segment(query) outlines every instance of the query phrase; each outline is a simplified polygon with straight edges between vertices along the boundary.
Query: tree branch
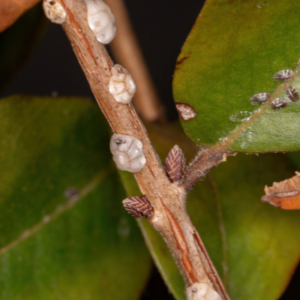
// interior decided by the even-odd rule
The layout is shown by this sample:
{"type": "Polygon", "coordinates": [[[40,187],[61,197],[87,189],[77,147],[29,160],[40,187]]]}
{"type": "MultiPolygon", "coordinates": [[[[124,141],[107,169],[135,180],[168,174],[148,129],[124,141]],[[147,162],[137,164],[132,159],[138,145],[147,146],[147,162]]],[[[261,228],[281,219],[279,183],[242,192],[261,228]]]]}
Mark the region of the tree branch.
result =
{"type": "Polygon", "coordinates": [[[111,9],[116,19],[117,28],[116,36],[109,46],[111,48],[115,58],[119,63],[129,70],[132,75],[135,79],[136,84],[138,88],[133,100],[134,105],[144,121],[153,122],[157,121],[164,122],[165,120],[164,109],[160,101],[152,81],[133,29],[130,21],[126,7],[123,0],[105,0],[111,9]]]}
{"type": "MultiPolygon", "coordinates": [[[[104,46],[99,43],[87,23],[87,15],[85,3],[81,0],[52,0],[52,2],[61,4],[66,14],[63,26],[97,101],[113,132],[132,136],[137,138],[142,142],[146,163],[142,170],[134,174],[136,180],[142,193],[150,202],[154,210],[148,219],[164,238],[169,247],[185,281],[188,288],[199,283],[203,284],[219,294],[219,299],[225,300],[229,299],[224,288],[195,228],[191,222],[185,207],[186,192],[183,186],[170,182],[157,154],[152,146],[147,133],[134,108],[131,104],[118,103],[109,92],[108,87],[113,63],[104,46]]],[[[191,291],[193,292],[198,290],[193,287],[191,291]]],[[[60,12],[61,17],[65,15],[60,12]]],[[[211,298],[202,298],[208,300],[211,298]]]]}
{"type": "Polygon", "coordinates": [[[226,161],[227,156],[234,156],[238,153],[228,152],[228,150],[218,145],[200,150],[194,159],[190,164],[186,173],[184,184],[185,189],[188,194],[191,191],[197,182],[207,174],[211,169],[215,167],[220,163],[226,161]]]}

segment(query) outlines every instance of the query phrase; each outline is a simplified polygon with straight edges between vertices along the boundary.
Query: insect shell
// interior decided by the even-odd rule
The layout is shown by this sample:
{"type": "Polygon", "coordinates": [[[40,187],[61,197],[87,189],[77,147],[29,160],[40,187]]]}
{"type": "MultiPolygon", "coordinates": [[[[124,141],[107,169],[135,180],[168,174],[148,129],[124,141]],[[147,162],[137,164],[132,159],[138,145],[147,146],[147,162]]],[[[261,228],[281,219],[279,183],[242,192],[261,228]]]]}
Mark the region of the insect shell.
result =
{"type": "Polygon", "coordinates": [[[44,0],[43,3],[43,8],[46,16],[50,21],[54,23],[61,24],[65,22],[66,17],[66,13],[62,5],[54,0],[44,0]]]}
{"type": "Polygon", "coordinates": [[[183,103],[176,103],[176,108],[178,112],[180,118],[186,121],[191,120],[189,119],[194,119],[196,116],[197,115],[193,107],[187,104],[183,103]]]}
{"type": "Polygon", "coordinates": [[[69,200],[78,200],[80,196],[80,191],[75,187],[70,187],[66,189],[64,193],[65,198],[69,200]]]}
{"type": "Polygon", "coordinates": [[[270,99],[271,94],[267,93],[261,93],[253,95],[250,99],[252,102],[259,103],[263,103],[267,101],[268,101],[269,97],[270,99]]]}
{"type": "Polygon", "coordinates": [[[286,98],[276,98],[276,99],[272,101],[271,108],[275,110],[281,109],[287,107],[289,103],[289,100],[286,98]]]}
{"type": "Polygon", "coordinates": [[[285,81],[293,77],[294,76],[294,72],[293,71],[288,69],[289,70],[282,70],[274,74],[273,79],[277,81],[285,81]]]}
{"type": "Polygon", "coordinates": [[[86,4],[87,8],[87,16],[88,24],[90,28],[94,33],[98,41],[104,44],[107,44],[111,42],[115,36],[116,32],[116,25],[114,16],[110,9],[104,1],[100,0],[97,1],[93,0],[84,0],[86,4]]]}
{"type": "Polygon", "coordinates": [[[111,139],[110,144],[110,150],[113,155],[113,159],[120,170],[124,170],[132,173],[139,172],[143,168],[146,163],[146,160],[143,151],[143,146],[140,140],[132,136],[119,134],[114,134],[111,139]]]}
{"type": "Polygon", "coordinates": [[[289,99],[294,102],[298,102],[300,98],[299,95],[299,94],[296,89],[292,86],[288,84],[286,87],[286,93],[289,99]]]}
{"type": "Polygon", "coordinates": [[[120,102],[126,104],[130,103],[136,91],[136,85],[132,77],[132,76],[127,69],[118,64],[117,64],[112,67],[111,72],[112,75],[109,82],[109,91],[113,96],[117,102],[120,102]]]}
{"type": "Polygon", "coordinates": [[[205,283],[201,283],[197,282],[195,283],[194,283],[189,287],[186,289],[187,300],[221,300],[222,298],[220,296],[212,287],[205,283]]]}

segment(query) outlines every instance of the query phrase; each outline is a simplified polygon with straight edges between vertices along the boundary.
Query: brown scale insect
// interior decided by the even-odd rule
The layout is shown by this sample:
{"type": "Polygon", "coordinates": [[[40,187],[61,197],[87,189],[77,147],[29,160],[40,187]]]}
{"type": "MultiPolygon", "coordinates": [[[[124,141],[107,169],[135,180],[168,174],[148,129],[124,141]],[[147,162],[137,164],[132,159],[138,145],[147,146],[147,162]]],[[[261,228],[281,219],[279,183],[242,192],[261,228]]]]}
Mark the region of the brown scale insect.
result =
{"type": "Polygon", "coordinates": [[[267,93],[261,93],[253,95],[250,99],[252,102],[259,103],[263,103],[267,101],[268,101],[271,96],[271,94],[267,93]]]}
{"type": "Polygon", "coordinates": [[[137,196],[138,197],[133,197],[123,200],[123,204],[128,213],[130,213],[133,217],[138,218],[148,218],[152,216],[154,212],[153,206],[151,204],[149,200],[145,197],[141,197],[137,196]]]}
{"type": "Polygon", "coordinates": [[[300,98],[299,95],[299,94],[295,88],[289,84],[286,86],[286,90],[285,90],[287,95],[290,100],[294,102],[298,102],[300,98]]]}
{"type": "Polygon", "coordinates": [[[294,72],[293,71],[288,69],[289,70],[282,70],[274,74],[273,79],[276,81],[285,81],[293,77],[294,76],[294,72]]]}
{"type": "Polygon", "coordinates": [[[75,187],[70,187],[66,189],[64,193],[65,198],[69,200],[75,200],[79,199],[80,195],[80,194],[79,190],[75,187]]]}
{"type": "Polygon", "coordinates": [[[186,161],[183,153],[181,149],[176,145],[171,149],[165,161],[165,169],[168,176],[171,182],[175,182],[180,181],[183,177],[185,173],[186,165],[186,161]]]}
{"type": "Polygon", "coordinates": [[[272,101],[271,108],[275,110],[281,109],[287,107],[289,103],[289,100],[286,98],[276,98],[276,99],[272,101]]]}
{"type": "Polygon", "coordinates": [[[193,107],[187,104],[183,103],[176,103],[175,105],[178,112],[180,118],[186,121],[187,121],[196,117],[197,114],[196,113],[193,107]]]}

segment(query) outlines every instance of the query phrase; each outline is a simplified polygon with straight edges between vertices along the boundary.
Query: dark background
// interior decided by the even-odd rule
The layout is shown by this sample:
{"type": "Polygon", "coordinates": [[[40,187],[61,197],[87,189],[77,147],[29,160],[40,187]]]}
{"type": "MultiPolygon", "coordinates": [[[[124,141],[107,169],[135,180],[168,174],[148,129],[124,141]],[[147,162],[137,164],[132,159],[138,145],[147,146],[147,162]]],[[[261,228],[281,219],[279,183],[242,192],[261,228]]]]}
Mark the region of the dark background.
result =
{"type": "MultiPolygon", "coordinates": [[[[172,77],[177,57],[186,38],[203,5],[204,0],[186,0],[183,7],[182,1],[176,0],[166,0],[162,1],[156,0],[125,0],[137,36],[151,75],[160,97],[165,106],[169,119],[173,120],[177,118],[177,113],[174,106],[172,96],[172,77]]],[[[68,95],[85,96],[93,98],[92,94],[87,82],[68,41],[60,25],[54,24],[50,24],[38,48],[26,63],[24,67],[14,79],[0,92],[0,96],[4,97],[12,94],[21,93],[41,95],[51,95],[54,91],[60,96],[68,95]]]]}
{"type": "MultiPolygon", "coordinates": [[[[177,116],[172,97],[172,77],[177,57],[186,38],[205,1],[199,0],[187,0],[183,1],[177,0],[125,0],[126,4],[142,50],[158,93],[166,109],[169,120],[176,120],[177,116]]],[[[0,92],[1,98],[14,94],[54,95],[62,96],[67,95],[84,96],[93,99],[89,86],[72,51],[71,47],[61,27],[55,24],[49,24],[38,46],[15,77],[0,92]]],[[[150,299],[173,299],[163,282],[156,268],[154,267],[151,277],[141,299],[145,300],[150,299]]],[[[298,268],[289,286],[281,300],[300,300],[300,269],[298,268]]]]}

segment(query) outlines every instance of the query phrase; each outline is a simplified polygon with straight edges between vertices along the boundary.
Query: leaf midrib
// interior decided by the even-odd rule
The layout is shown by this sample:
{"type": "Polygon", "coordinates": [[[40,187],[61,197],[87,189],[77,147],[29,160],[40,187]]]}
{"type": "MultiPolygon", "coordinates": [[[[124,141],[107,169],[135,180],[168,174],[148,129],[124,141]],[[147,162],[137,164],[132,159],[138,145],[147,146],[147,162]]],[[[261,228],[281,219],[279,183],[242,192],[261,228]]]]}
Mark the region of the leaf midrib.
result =
{"type": "MultiPolygon", "coordinates": [[[[298,70],[294,72],[294,76],[276,88],[276,89],[268,101],[267,101],[257,110],[250,116],[248,120],[243,123],[232,133],[227,136],[225,142],[224,140],[216,144],[215,143],[215,147],[219,147],[221,146],[222,148],[229,149],[230,147],[237,138],[247,129],[252,125],[252,123],[265,113],[265,111],[269,108],[271,103],[274,99],[278,98],[280,94],[284,91],[287,84],[292,84],[292,83],[299,74],[300,72],[300,67],[298,70]]],[[[257,153],[259,152],[254,152],[257,153]]]]}
{"type": "Polygon", "coordinates": [[[114,169],[112,164],[111,164],[99,173],[88,183],[82,188],[79,192],[80,197],[74,197],[69,199],[63,204],[57,207],[55,211],[50,214],[48,214],[46,219],[42,219],[41,221],[30,228],[23,231],[23,233],[17,238],[0,249],[0,255],[3,255],[14,248],[22,242],[26,240],[33,235],[38,232],[45,226],[53,221],[57,218],[64,213],[68,211],[78,202],[84,198],[96,188],[114,169]]]}

